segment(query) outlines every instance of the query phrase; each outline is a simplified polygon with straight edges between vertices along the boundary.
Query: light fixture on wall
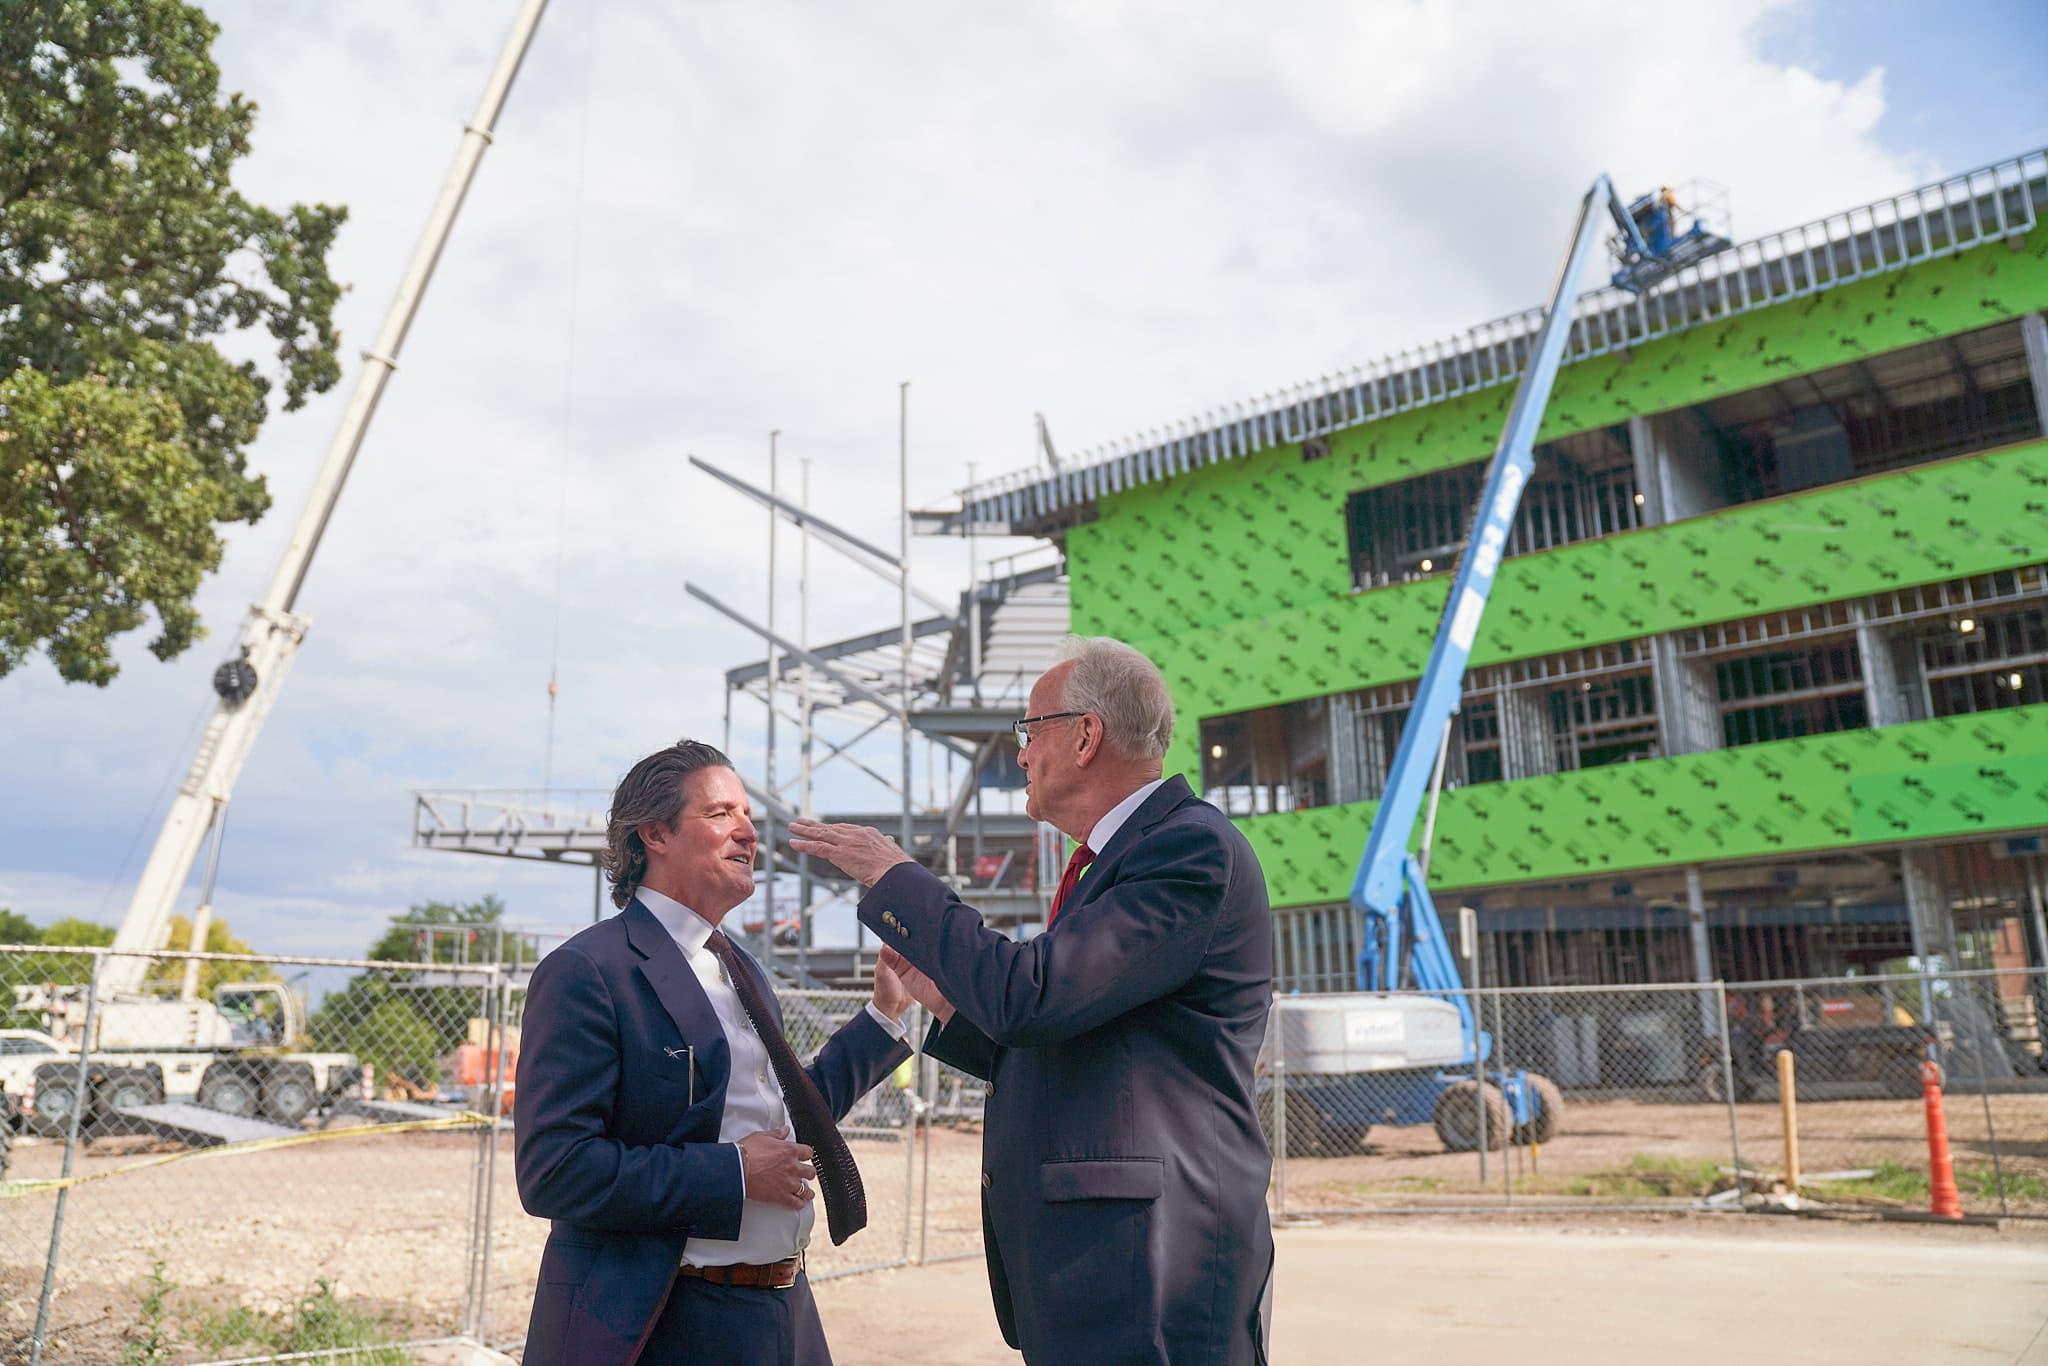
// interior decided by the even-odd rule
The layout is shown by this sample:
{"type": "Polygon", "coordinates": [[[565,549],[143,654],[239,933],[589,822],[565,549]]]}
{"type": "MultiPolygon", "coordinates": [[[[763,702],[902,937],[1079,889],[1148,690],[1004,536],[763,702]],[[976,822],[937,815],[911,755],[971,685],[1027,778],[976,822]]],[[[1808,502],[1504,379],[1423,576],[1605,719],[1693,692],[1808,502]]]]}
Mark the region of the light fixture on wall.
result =
{"type": "Polygon", "coordinates": [[[1223,744],[1217,743],[1210,746],[1210,758],[1217,760],[1223,759],[1224,751],[1223,744]]]}
{"type": "Polygon", "coordinates": [[[1957,620],[1956,629],[1960,632],[1966,634],[1973,632],[1977,626],[1973,618],[1965,617],[1957,620]]]}
{"type": "Polygon", "coordinates": [[[1633,501],[1636,506],[1640,507],[1645,504],[1645,496],[1640,492],[1633,494],[1633,501]]]}
{"type": "Polygon", "coordinates": [[[2024,682],[2023,675],[2017,672],[2009,674],[2007,682],[2011,688],[2016,691],[2021,690],[2024,682]]]}
{"type": "Polygon", "coordinates": [[[1425,558],[1420,561],[1419,568],[1421,572],[1427,573],[1433,571],[1433,562],[1430,558],[1425,558]]]}

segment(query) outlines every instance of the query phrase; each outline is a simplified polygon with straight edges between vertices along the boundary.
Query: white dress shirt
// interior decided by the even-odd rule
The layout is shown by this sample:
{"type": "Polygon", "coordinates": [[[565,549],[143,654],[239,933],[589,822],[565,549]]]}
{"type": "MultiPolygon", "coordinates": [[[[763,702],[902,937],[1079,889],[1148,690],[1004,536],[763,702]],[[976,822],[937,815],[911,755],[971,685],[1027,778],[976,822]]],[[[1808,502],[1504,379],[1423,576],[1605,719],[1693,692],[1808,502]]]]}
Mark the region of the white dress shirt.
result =
{"type": "MultiPolygon", "coordinates": [[[[759,1131],[781,1134],[789,1127],[788,1112],[765,1045],[751,1025],[737,994],[707,944],[714,927],[691,909],[662,893],[641,885],[635,894],[675,941],[709,999],[730,1049],[731,1072],[717,1141],[733,1145],[734,1161],[740,1161],[737,1141],[759,1131]]],[[[690,1237],[681,1260],[695,1266],[774,1263],[791,1257],[807,1246],[816,1218],[816,1199],[795,1210],[745,1199],[738,1239],[730,1241],[690,1237]]],[[[865,1009],[893,1038],[903,1039],[906,1028],[869,1003],[865,1009]]]]}

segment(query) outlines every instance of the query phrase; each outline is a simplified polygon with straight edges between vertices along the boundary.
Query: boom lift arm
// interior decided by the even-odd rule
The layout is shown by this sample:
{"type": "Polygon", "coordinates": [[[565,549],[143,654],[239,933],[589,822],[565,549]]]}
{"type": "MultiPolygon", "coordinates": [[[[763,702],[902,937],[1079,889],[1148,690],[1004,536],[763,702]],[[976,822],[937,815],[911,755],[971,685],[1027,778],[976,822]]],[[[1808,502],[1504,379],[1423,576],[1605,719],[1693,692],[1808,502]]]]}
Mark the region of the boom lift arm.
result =
{"type": "MultiPolygon", "coordinates": [[[[1624,269],[1614,282],[1637,292],[1676,268],[1674,251],[1653,249],[1604,174],[1585,194],[1570,243],[1487,474],[1440,624],[1400,740],[1350,894],[1351,903],[1364,919],[1357,982],[1362,991],[1457,992],[1464,984],[1425,881],[1425,863],[1408,845],[1441,747],[1459,707],[1463,677],[1524,490],[1533,469],[1533,444],[1570,335],[1578,279],[1600,233],[1603,207],[1619,230],[1617,241],[1624,269]]],[[[1484,1052],[1468,1000],[1453,994],[1469,1039],[1484,1052]]],[[[1683,239],[1697,250],[1699,228],[1683,239]]]]}
{"type": "MultiPolygon", "coordinates": [[[[145,955],[161,949],[171,913],[209,829],[223,818],[235,783],[311,621],[294,610],[297,597],[426,288],[544,10],[547,0],[524,0],[519,11],[375,341],[297,524],[262,602],[252,605],[237,651],[212,677],[217,700],[184,780],[175,795],[112,946],[131,955],[145,955]]],[[[139,989],[150,964],[145,956],[110,956],[102,969],[101,988],[116,993],[139,989]]]]}

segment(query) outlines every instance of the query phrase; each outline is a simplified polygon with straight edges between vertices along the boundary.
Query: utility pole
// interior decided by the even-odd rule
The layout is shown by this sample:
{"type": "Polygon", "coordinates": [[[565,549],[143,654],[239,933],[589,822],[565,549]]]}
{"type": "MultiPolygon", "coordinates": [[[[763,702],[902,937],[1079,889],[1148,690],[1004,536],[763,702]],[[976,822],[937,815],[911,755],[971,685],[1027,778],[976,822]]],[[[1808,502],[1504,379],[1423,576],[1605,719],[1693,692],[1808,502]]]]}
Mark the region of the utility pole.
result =
{"type": "MultiPolygon", "coordinates": [[[[773,804],[777,800],[776,777],[776,708],[779,655],[774,634],[776,598],[776,557],[779,518],[772,506],[768,511],[769,534],[767,563],[768,585],[766,619],[768,631],[767,673],[766,677],[765,786],[766,802],[762,827],[765,832],[763,891],[763,919],[760,943],[761,962],[768,963],[773,936],[776,827],[773,804]]],[[[768,490],[772,496],[778,493],[778,430],[770,431],[768,490]]]]}

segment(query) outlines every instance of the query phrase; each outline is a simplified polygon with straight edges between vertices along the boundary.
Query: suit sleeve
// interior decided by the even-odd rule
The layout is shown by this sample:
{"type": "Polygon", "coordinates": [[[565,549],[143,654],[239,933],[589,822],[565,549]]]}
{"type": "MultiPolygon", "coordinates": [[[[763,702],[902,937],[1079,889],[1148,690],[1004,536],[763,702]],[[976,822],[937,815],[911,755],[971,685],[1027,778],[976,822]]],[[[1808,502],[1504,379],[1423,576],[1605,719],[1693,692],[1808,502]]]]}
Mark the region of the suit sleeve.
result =
{"type": "Polygon", "coordinates": [[[912,1054],[908,1045],[892,1037],[862,1009],[832,1035],[807,1069],[832,1108],[835,1119],[843,1119],[857,1101],[912,1054]]]}
{"type": "Polygon", "coordinates": [[[527,999],[516,1075],[519,1103],[515,1110],[515,1173],[523,1206],[534,1216],[619,1231],[672,1233],[726,1240],[738,1238],[743,1202],[739,1152],[730,1144],[629,1145],[606,1136],[621,1077],[621,1048],[613,1005],[604,978],[593,963],[575,949],[557,949],[536,965],[527,999]]]}
{"type": "Polygon", "coordinates": [[[956,1009],[954,1016],[943,1025],[934,1019],[925,1039],[924,1053],[984,1082],[993,1080],[997,1049],[995,1044],[956,1009]]]}
{"type": "Polygon", "coordinates": [[[1140,841],[1119,862],[1116,880],[1046,933],[1020,943],[985,927],[980,914],[960,901],[943,881],[914,863],[902,863],[885,874],[859,905],[859,919],[934,980],[957,1010],[993,1044],[1008,1047],[1042,1046],[1083,1034],[1186,983],[1199,967],[1219,919],[1229,878],[1231,852],[1219,833],[1196,821],[1164,827],[1140,841]]]}

